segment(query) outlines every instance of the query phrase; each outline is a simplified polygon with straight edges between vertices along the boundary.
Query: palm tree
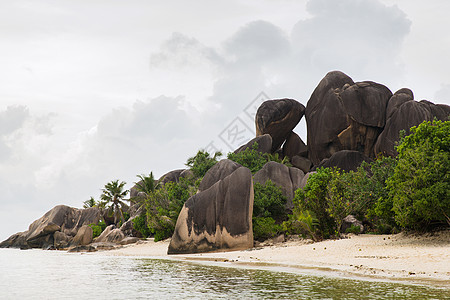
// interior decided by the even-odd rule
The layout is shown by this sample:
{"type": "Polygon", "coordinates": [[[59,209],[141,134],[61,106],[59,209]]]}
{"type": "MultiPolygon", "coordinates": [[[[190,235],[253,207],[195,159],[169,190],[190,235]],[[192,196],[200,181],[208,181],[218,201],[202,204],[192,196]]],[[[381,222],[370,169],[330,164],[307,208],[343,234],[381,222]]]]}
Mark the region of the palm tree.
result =
{"type": "Polygon", "coordinates": [[[153,175],[152,172],[147,176],[143,174],[141,175],[137,175],[137,177],[141,179],[139,182],[135,183],[136,185],[136,189],[140,192],[144,192],[147,196],[153,192],[158,188],[159,188],[160,184],[157,180],[155,180],[153,175]]]}
{"type": "Polygon", "coordinates": [[[83,208],[88,208],[97,206],[98,203],[97,203],[95,199],[91,196],[89,200],[84,201],[83,208]]]}
{"type": "Polygon", "coordinates": [[[114,214],[114,224],[117,224],[118,215],[124,224],[125,221],[122,209],[126,205],[124,201],[130,201],[123,198],[128,194],[129,191],[124,189],[126,182],[123,181],[119,183],[119,180],[113,180],[105,185],[104,189],[102,189],[102,194],[100,198],[104,201],[99,205],[106,206],[110,205],[112,207],[114,214]]]}

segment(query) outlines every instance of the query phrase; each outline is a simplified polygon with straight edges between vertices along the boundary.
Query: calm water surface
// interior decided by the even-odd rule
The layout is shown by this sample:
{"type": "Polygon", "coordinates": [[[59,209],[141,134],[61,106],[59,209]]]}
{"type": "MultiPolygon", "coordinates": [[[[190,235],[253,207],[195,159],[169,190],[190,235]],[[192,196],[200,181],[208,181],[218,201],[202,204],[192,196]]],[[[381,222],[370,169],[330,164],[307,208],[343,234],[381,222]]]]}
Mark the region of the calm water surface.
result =
{"type": "Polygon", "coordinates": [[[56,251],[0,249],[0,299],[172,299],[342,299],[450,299],[450,289],[393,283],[362,281],[351,279],[341,279],[321,276],[303,275],[263,270],[232,268],[156,259],[83,254],[72,254],[56,251]]]}

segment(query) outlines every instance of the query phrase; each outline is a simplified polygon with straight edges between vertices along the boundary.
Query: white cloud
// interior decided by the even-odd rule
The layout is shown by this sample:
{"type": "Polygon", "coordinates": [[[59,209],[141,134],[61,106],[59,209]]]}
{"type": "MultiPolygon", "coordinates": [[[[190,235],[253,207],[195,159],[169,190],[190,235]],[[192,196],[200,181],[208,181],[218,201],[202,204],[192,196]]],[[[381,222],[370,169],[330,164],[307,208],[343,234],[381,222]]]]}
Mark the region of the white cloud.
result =
{"type": "MultiPolygon", "coordinates": [[[[424,5],[403,0],[377,0],[231,1],[222,4],[203,0],[195,2],[177,2],[178,11],[166,3],[106,1],[98,0],[87,5],[72,1],[57,2],[42,0],[32,2],[19,1],[0,3],[0,35],[3,43],[0,52],[1,109],[0,116],[0,187],[4,191],[0,204],[0,211],[21,212],[22,228],[56,204],[79,206],[91,196],[98,197],[102,186],[112,179],[126,180],[130,187],[138,174],[153,172],[158,176],[173,169],[182,168],[187,158],[210,142],[219,140],[218,135],[238,116],[254,129],[253,121],[242,112],[261,91],[273,98],[293,97],[305,105],[316,84],[329,70],[340,69],[356,80],[373,80],[386,85],[393,90],[406,86],[433,101],[450,102],[448,81],[448,39],[443,32],[449,23],[442,17],[449,9],[440,9],[433,18],[435,6],[422,15],[424,5]]],[[[296,130],[306,141],[305,125],[303,120],[296,130]]],[[[20,224],[3,214],[0,219],[6,219],[17,228],[20,224]]],[[[4,236],[13,232],[0,232],[4,236]]]]}

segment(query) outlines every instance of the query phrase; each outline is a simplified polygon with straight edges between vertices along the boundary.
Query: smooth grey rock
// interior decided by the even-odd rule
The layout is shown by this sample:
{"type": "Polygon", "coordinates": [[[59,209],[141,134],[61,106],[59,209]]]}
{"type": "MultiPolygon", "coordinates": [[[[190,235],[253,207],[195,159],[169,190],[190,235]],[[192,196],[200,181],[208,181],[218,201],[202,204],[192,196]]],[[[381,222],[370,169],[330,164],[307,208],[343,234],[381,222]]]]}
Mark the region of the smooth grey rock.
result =
{"type": "Polygon", "coordinates": [[[199,186],[199,191],[203,191],[208,189],[218,181],[223,179],[234,172],[238,168],[242,167],[241,165],[231,160],[227,159],[223,159],[216,164],[207,171],[199,186]]]}
{"type": "Polygon", "coordinates": [[[335,167],[345,171],[356,171],[363,161],[372,162],[372,159],[366,156],[362,153],[357,151],[343,150],[334,154],[329,158],[322,161],[317,167],[317,169],[322,167],[326,168],[335,167]]]}
{"type": "Polygon", "coordinates": [[[96,243],[106,242],[107,241],[106,239],[107,235],[111,233],[115,228],[115,225],[108,225],[103,231],[94,241],[96,243]]]}
{"type": "Polygon", "coordinates": [[[294,156],[307,157],[308,155],[308,148],[302,140],[295,132],[291,132],[288,136],[285,143],[284,142],[282,153],[283,151],[283,156],[288,156],[286,157],[293,158],[294,156]]]}
{"type": "Polygon", "coordinates": [[[287,167],[286,165],[271,161],[262,166],[264,167],[254,174],[254,181],[259,183],[263,185],[270,179],[273,183],[281,188],[283,194],[287,199],[286,208],[291,209],[293,206],[292,200],[294,197],[295,190],[299,188],[304,174],[300,169],[291,167],[287,167]]]}
{"type": "Polygon", "coordinates": [[[343,220],[341,227],[341,231],[342,233],[346,233],[347,229],[351,227],[352,226],[356,226],[360,228],[359,234],[364,232],[364,227],[361,221],[357,220],[354,215],[347,215],[343,220]]]}
{"type": "Polygon", "coordinates": [[[302,170],[305,174],[309,172],[312,166],[312,165],[311,161],[307,158],[298,156],[297,155],[293,157],[292,157],[290,161],[293,166],[302,170]]]}
{"type": "Polygon", "coordinates": [[[84,209],[78,209],[63,205],[58,205],[53,208],[31,224],[27,231],[12,236],[7,240],[8,242],[0,244],[0,246],[8,244],[12,247],[23,248],[46,248],[54,243],[53,236],[55,232],[60,231],[70,236],[75,236],[78,230],[84,225],[98,222],[100,218],[100,210],[95,207],[84,209]]]}
{"type": "Polygon", "coordinates": [[[54,247],[57,249],[63,249],[69,247],[69,246],[71,243],[73,238],[69,236],[62,232],[57,231],[57,232],[54,233],[54,247]]]}
{"type": "Polygon", "coordinates": [[[119,243],[122,245],[126,245],[135,243],[139,241],[139,238],[135,237],[126,237],[119,243]]]}
{"type": "Polygon", "coordinates": [[[370,157],[374,157],[374,146],[386,123],[386,109],[388,101],[392,96],[392,92],[385,86],[374,82],[368,81],[353,83],[352,79],[341,72],[332,72],[327,74],[314,91],[307,105],[305,113],[307,124],[309,157],[314,165],[318,165],[323,159],[328,158],[335,153],[342,150],[348,150],[359,151],[370,157]]]}
{"type": "Polygon", "coordinates": [[[235,153],[239,153],[249,148],[253,150],[253,146],[256,142],[258,144],[257,151],[261,152],[262,153],[271,153],[272,147],[272,137],[268,134],[263,134],[265,135],[258,136],[254,138],[247,143],[241,146],[233,152],[235,153]]]}
{"type": "Polygon", "coordinates": [[[392,109],[391,116],[387,121],[386,125],[377,140],[374,149],[374,154],[378,155],[380,154],[395,157],[397,153],[395,146],[399,140],[399,131],[404,130],[406,135],[410,135],[410,127],[418,125],[424,121],[432,121],[435,117],[440,120],[444,121],[447,120],[450,114],[450,106],[441,104],[436,105],[428,101],[421,101],[419,102],[411,100],[403,103],[396,109],[392,109]]]}
{"type": "Polygon", "coordinates": [[[236,170],[231,174],[216,183],[208,189],[193,196],[186,201],[178,217],[174,233],[170,242],[167,254],[191,253],[206,252],[218,250],[242,250],[254,247],[253,246],[252,213],[253,209],[253,183],[251,173],[249,169],[242,167],[236,170]]]}
{"type": "Polygon", "coordinates": [[[75,246],[80,245],[87,245],[91,243],[93,238],[93,229],[88,225],[83,225],[78,231],[77,233],[73,239],[71,245],[75,246]]]}
{"type": "Polygon", "coordinates": [[[307,184],[308,178],[313,174],[317,173],[316,171],[313,171],[306,173],[302,180],[299,188],[303,189],[307,184]]]}

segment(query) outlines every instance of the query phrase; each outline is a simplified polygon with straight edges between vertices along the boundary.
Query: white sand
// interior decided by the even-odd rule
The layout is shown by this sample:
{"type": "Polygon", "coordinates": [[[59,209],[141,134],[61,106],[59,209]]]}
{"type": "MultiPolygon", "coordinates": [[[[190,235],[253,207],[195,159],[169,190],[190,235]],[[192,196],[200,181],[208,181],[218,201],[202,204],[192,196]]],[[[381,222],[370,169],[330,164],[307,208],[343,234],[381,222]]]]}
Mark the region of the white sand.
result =
{"type": "Polygon", "coordinates": [[[109,255],[138,256],[204,262],[216,262],[220,265],[235,266],[245,266],[263,268],[269,266],[302,272],[321,271],[331,272],[338,276],[353,276],[386,279],[403,280],[433,283],[450,287],[450,230],[431,235],[407,235],[403,233],[395,235],[352,235],[347,238],[338,240],[328,240],[316,243],[306,240],[291,241],[244,251],[220,252],[183,255],[167,255],[168,240],[156,243],[150,240],[118,249],[100,253],[109,255]]]}

